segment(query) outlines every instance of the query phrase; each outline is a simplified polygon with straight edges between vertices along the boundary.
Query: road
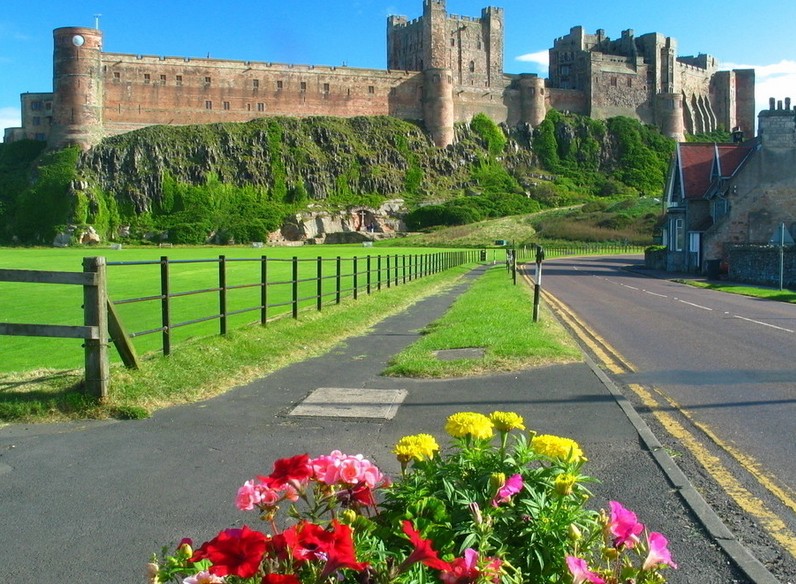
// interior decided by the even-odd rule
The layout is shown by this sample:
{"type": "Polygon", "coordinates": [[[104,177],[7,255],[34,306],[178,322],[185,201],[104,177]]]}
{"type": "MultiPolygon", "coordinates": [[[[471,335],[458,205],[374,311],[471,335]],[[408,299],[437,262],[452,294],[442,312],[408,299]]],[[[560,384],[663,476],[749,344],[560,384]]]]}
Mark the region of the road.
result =
{"type": "Polygon", "coordinates": [[[796,566],[796,464],[792,464],[796,435],[796,306],[696,288],[626,269],[644,263],[639,257],[603,257],[555,260],[544,263],[542,286],[552,306],[568,321],[582,323],[579,335],[642,413],[667,434],[671,449],[728,526],[763,560],[796,566]],[[765,533],[755,535],[758,525],[765,533]]]}

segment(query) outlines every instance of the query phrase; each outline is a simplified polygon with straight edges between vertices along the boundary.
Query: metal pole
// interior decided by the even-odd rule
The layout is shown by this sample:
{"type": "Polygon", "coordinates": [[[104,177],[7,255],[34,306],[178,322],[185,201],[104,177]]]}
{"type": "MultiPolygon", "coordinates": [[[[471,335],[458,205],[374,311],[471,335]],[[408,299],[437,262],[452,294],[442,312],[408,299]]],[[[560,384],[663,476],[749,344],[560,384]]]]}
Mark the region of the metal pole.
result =
{"type": "Polygon", "coordinates": [[[545,255],[544,250],[541,246],[537,246],[536,261],[536,280],[534,289],[533,312],[533,322],[538,322],[539,318],[539,308],[542,277],[542,265],[545,255]]]}
{"type": "Polygon", "coordinates": [[[784,282],[784,238],[785,226],[784,221],[781,225],[780,241],[779,260],[779,290],[782,291],[784,282]]]}

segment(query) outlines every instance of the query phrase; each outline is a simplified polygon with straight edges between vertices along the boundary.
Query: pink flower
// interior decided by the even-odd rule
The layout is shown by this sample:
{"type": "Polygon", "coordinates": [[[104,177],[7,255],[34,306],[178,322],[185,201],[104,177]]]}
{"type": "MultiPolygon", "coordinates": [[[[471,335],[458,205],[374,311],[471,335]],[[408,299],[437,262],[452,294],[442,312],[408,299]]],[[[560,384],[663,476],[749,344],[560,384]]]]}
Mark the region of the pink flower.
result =
{"type": "Polygon", "coordinates": [[[506,480],[503,485],[499,488],[497,493],[493,499],[491,504],[497,508],[500,504],[509,502],[511,497],[521,491],[524,485],[522,477],[520,474],[515,474],[506,480]]]}
{"type": "Polygon", "coordinates": [[[216,576],[206,571],[203,571],[198,573],[193,576],[188,577],[183,580],[183,584],[223,584],[226,580],[222,577],[216,576]]]}
{"type": "Polygon", "coordinates": [[[360,477],[363,471],[363,466],[362,461],[354,457],[348,457],[340,461],[339,474],[340,481],[352,485],[361,482],[360,477]]]}
{"type": "Polygon", "coordinates": [[[573,584],[583,584],[588,581],[591,584],[605,584],[605,581],[597,574],[589,570],[587,562],[583,559],[572,556],[567,556],[566,561],[569,570],[573,577],[573,584]]]}
{"type": "Polygon", "coordinates": [[[610,522],[607,526],[610,532],[614,537],[613,544],[615,547],[624,546],[628,548],[633,548],[640,540],[639,535],[644,529],[644,525],[638,522],[635,513],[627,509],[619,503],[614,501],[610,501],[611,513],[610,522]]]}
{"type": "Polygon", "coordinates": [[[248,480],[238,490],[235,502],[237,508],[246,511],[252,511],[262,500],[261,492],[255,485],[253,480],[248,480]]]}
{"type": "Polygon", "coordinates": [[[647,540],[649,551],[642,568],[644,570],[650,570],[660,565],[668,565],[676,569],[677,565],[672,560],[670,552],[668,549],[668,541],[663,534],[656,532],[652,532],[648,534],[647,540]]]}

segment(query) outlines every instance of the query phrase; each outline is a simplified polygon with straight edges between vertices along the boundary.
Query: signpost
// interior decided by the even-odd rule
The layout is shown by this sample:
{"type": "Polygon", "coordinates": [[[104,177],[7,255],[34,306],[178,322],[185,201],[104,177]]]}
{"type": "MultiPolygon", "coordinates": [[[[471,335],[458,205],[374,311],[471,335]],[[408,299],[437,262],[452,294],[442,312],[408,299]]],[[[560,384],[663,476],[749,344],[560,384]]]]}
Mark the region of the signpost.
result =
{"type": "Polygon", "coordinates": [[[539,306],[541,289],[542,271],[542,263],[544,260],[545,255],[543,247],[537,244],[536,259],[536,279],[534,289],[533,312],[533,322],[538,322],[539,318],[539,306]]]}
{"type": "Polygon", "coordinates": [[[771,235],[770,244],[779,245],[779,291],[783,290],[784,280],[784,245],[794,245],[794,239],[785,228],[784,221],[777,230],[771,235]]]}

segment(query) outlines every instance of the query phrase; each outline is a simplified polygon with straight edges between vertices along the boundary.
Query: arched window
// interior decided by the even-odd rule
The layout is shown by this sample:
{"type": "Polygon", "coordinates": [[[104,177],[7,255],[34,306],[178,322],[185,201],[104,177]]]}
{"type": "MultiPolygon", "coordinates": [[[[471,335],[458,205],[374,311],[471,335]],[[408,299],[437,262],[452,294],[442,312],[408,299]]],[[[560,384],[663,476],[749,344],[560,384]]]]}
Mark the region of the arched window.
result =
{"type": "Polygon", "coordinates": [[[469,66],[469,70],[471,73],[475,72],[475,65],[474,61],[470,61],[469,66]]]}

